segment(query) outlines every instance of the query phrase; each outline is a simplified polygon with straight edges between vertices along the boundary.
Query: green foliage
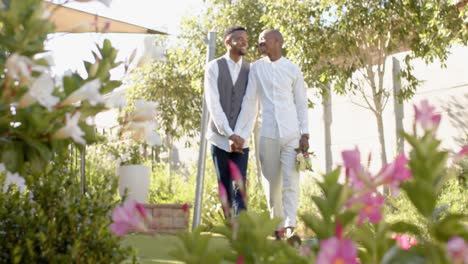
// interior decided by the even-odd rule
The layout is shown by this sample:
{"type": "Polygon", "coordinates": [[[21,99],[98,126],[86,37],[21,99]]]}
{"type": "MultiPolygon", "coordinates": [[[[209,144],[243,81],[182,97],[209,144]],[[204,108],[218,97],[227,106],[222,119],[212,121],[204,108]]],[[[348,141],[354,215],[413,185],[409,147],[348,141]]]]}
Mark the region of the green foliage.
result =
{"type": "Polygon", "coordinates": [[[327,0],[316,1],[264,0],[266,11],[262,19],[267,25],[278,29],[284,34],[285,46],[288,51],[288,57],[300,65],[304,74],[304,78],[309,87],[315,87],[326,97],[331,85],[336,93],[360,96],[359,101],[375,115],[381,150],[381,164],[387,164],[387,155],[382,115],[390,95],[393,94],[392,85],[385,76],[389,69],[388,65],[393,54],[409,50],[413,51],[404,58],[405,65],[399,72],[403,87],[397,96],[402,100],[411,98],[421,82],[413,75],[412,58],[422,58],[428,62],[438,59],[444,63],[449,53],[450,44],[461,39],[459,32],[464,23],[460,13],[453,3],[446,1],[431,0],[425,1],[382,1],[378,0],[358,1],[327,0]]]}
{"type": "Polygon", "coordinates": [[[143,99],[151,101],[155,101],[159,103],[157,120],[162,133],[169,136],[174,140],[184,137],[193,137],[198,133],[201,120],[201,99],[200,88],[201,84],[200,79],[195,79],[190,65],[186,65],[184,51],[179,49],[169,49],[166,54],[167,60],[155,62],[143,67],[132,74],[132,85],[127,91],[127,97],[130,103],[138,99],[143,99]]]}
{"type": "Polygon", "coordinates": [[[109,71],[119,65],[115,61],[117,53],[108,40],[104,41],[102,47],[98,47],[98,53],[94,53],[95,63],[85,62],[88,75],[86,80],[76,73],[63,78],[63,87],[53,82],[48,72],[48,63],[43,59],[33,59],[34,55],[45,52],[43,43],[48,33],[52,31],[52,24],[45,18],[44,13],[43,1],[37,0],[26,0],[24,1],[8,1],[5,10],[0,13],[0,72],[4,73],[0,77],[0,86],[2,90],[0,98],[0,133],[1,137],[0,152],[0,158],[10,172],[18,172],[22,175],[33,172],[40,173],[43,167],[52,159],[62,159],[61,155],[71,144],[81,146],[69,138],[63,139],[55,136],[55,132],[64,127],[67,114],[81,113],[81,118],[77,124],[84,133],[82,137],[88,144],[96,141],[96,136],[93,128],[85,123],[85,119],[105,109],[104,103],[93,105],[84,100],[80,105],[63,103],[71,94],[90,81],[97,79],[101,82],[99,93],[108,93],[121,84],[117,81],[109,81],[109,71]],[[48,88],[52,90],[51,96],[56,97],[59,103],[48,109],[40,101],[43,95],[36,96],[35,102],[24,104],[27,100],[32,98],[32,94],[48,88]],[[51,83],[43,83],[39,82],[41,76],[47,76],[51,83]],[[39,86],[35,92],[31,92],[35,84],[39,86]],[[23,69],[16,73],[16,68],[23,69]]]}
{"type": "MultiPolygon", "coordinates": [[[[375,187],[366,186],[364,190],[355,190],[350,187],[348,182],[343,184],[338,182],[339,169],[325,175],[323,180],[318,183],[321,188],[323,195],[311,197],[318,209],[318,214],[306,214],[301,217],[307,226],[315,232],[320,240],[337,235],[335,228],[342,225],[344,235],[355,242],[359,251],[359,258],[362,263],[434,263],[450,263],[446,251],[446,243],[451,238],[457,236],[467,239],[468,235],[466,227],[468,220],[468,214],[466,202],[468,195],[465,184],[453,168],[446,169],[448,152],[440,149],[440,141],[435,138],[435,130],[428,130],[420,137],[415,129],[414,134],[403,134],[412,148],[408,165],[412,173],[412,178],[400,186],[403,191],[398,198],[386,197],[386,207],[384,219],[375,224],[367,223],[359,224],[354,220],[356,215],[367,209],[368,204],[364,203],[357,206],[350,206],[350,201],[375,187]],[[418,244],[409,250],[404,252],[396,245],[391,236],[395,234],[410,234],[417,239],[418,244]]],[[[367,177],[363,174],[359,177],[367,177]]]]}
{"type": "MultiPolygon", "coordinates": [[[[21,193],[14,187],[10,187],[7,192],[0,192],[0,233],[2,237],[0,241],[0,263],[62,263],[66,262],[87,263],[116,263],[128,259],[131,249],[121,246],[122,239],[112,234],[109,228],[110,222],[109,214],[116,202],[115,197],[117,182],[114,175],[98,171],[100,178],[95,178],[92,185],[88,186],[86,194],[82,194],[77,172],[64,168],[61,164],[47,169],[38,177],[27,175],[26,180],[29,191],[21,193]]],[[[0,186],[3,186],[4,176],[1,177],[0,186]]]]}
{"type": "Polygon", "coordinates": [[[308,263],[312,260],[312,256],[304,257],[298,255],[296,249],[292,248],[283,241],[275,241],[270,238],[279,223],[279,219],[271,220],[268,213],[257,213],[244,211],[237,217],[233,223],[227,223],[224,225],[215,227],[213,231],[217,234],[221,235],[228,240],[230,247],[226,249],[209,250],[208,243],[213,235],[201,233],[201,228],[196,229],[192,234],[186,233],[179,234],[180,244],[177,250],[173,252],[173,256],[178,260],[188,263],[223,263],[227,261],[233,263],[242,259],[243,263],[308,263]]]}
{"type": "Polygon", "coordinates": [[[212,237],[208,234],[201,234],[202,228],[198,228],[191,233],[187,232],[178,233],[178,237],[180,242],[176,249],[171,252],[171,255],[176,259],[185,263],[190,264],[213,263],[219,263],[223,260],[223,256],[224,252],[220,250],[210,250],[208,245],[212,237]]]}

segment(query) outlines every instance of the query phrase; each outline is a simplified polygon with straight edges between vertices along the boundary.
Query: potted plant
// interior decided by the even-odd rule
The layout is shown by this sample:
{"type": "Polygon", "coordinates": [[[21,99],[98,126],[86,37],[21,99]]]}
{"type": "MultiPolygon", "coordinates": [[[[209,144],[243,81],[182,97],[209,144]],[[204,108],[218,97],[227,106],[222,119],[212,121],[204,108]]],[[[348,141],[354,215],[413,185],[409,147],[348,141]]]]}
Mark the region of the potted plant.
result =
{"type": "Polygon", "coordinates": [[[125,195],[130,199],[134,199],[141,203],[146,203],[150,186],[151,172],[150,167],[144,164],[148,162],[148,148],[152,146],[161,145],[161,140],[156,131],[156,125],[155,120],[157,104],[153,102],[139,101],[134,106],[133,110],[120,117],[120,126],[116,137],[108,137],[107,149],[117,163],[117,168],[116,173],[119,177],[119,192],[121,196],[125,195]]]}

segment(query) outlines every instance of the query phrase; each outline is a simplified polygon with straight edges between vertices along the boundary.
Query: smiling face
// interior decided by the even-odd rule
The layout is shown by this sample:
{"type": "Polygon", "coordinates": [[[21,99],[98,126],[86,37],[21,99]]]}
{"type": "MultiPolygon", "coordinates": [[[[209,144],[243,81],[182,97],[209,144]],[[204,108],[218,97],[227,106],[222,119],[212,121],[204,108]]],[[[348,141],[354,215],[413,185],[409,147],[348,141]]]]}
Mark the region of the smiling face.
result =
{"type": "Polygon", "coordinates": [[[231,53],[242,56],[247,54],[248,44],[248,36],[247,32],[242,30],[237,30],[239,31],[235,31],[226,38],[225,43],[231,53]]]}
{"type": "Polygon", "coordinates": [[[281,44],[275,33],[271,31],[264,31],[260,34],[258,43],[260,53],[264,55],[270,56],[271,55],[280,52],[281,48],[281,44]]]}

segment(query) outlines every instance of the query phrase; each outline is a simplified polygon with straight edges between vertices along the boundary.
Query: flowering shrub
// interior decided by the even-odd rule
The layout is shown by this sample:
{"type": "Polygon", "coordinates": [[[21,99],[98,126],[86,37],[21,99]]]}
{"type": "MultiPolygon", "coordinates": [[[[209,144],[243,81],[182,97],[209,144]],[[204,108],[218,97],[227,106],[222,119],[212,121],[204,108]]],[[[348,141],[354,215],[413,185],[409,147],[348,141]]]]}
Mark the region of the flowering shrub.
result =
{"type": "Polygon", "coordinates": [[[95,129],[86,120],[106,108],[103,96],[122,84],[120,81],[110,80],[109,71],[120,64],[115,62],[117,51],[108,40],[103,41],[102,46],[98,46],[98,52],[94,54],[95,62],[85,62],[87,77],[83,78],[77,73],[71,73],[64,76],[53,76],[43,45],[48,33],[52,31],[53,26],[46,18],[51,15],[42,5],[42,1],[36,0],[27,0],[23,1],[3,1],[4,9],[0,14],[0,37],[2,41],[0,45],[0,73],[0,86],[1,90],[0,103],[0,132],[2,144],[0,144],[0,162],[4,164],[8,171],[22,175],[31,170],[37,173],[41,172],[51,159],[62,160],[61,156],[67,154],[70,144],[81,148],[96,141],[95,129]]]}
{"type": "MultiPolygon", "coordinates": [[[[199,232],[181,234],[182,245],[173,256],[188,263],[195,263],[188,260],[209,260],[220,264],[220,253],[225,259],[239,263],[316,263],[322,264],[342,263],[465,263],[468,255],[468,230],[466,224],[468,216],[465,212],[449,212],[444,205],[436,206],[436,202],[441,193],[442,187],[454,174],[446,173],[445,166],[450,153],[439,149],[440,141],[436,139],[436,132],[441,118],[428,102],[423,101],[420,106],[415,106],[416,116],[413,134],[404,133],[404,137],[412,147],[408,158],[403,154],[398,155],[394,161],[384,166],[377,173],[373,173],[361,164],[359,148],[342,152],[346,180],[343,184],[338,181],[341,171],[341,167],[326,175],[318,182],[323,194],[311,197],[320,212],[316,215],[307,214],[300,216],[306,225],[316,234],[319,243],[304,245],[296,249],[289,247],[284,243],[269,240],[277,224],[277,219],[270,220],[268,215],[259,215],[252,212],[242,212],[238,218],[231,219],[225,226],[214,230],[223,235],[230,241],[230,247],[224,251],[218,249],[212,252],[206,247],[192,247],[193,244],[201,243],[206,244],[210,237],[201,236],[199,232]],[[377,190],[381,187],[388,187],[393,197],[403,192],[414,207],[421,218],[423,227],[404,221],[386,222],[383,209],[387,198],[377,190]]],[[[464,146],[453,158],[453,162],[458,162],[467,153],[464,146]]],[[[226,211],[226,202],[221,191],[223,206],[226,211]]]]}

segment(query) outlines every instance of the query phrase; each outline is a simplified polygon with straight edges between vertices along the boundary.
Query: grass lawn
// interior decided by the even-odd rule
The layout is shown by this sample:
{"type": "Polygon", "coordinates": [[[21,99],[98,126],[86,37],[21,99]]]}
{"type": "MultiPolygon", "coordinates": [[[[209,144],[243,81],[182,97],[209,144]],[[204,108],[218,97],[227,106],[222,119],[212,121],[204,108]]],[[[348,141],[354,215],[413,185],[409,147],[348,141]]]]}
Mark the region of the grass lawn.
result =
{"type": "MultiPolygon", "coordinates": [[[[158,234],[153,237],[145,235],[134,234],[130,234],[125,237],[124,244],[133,246],[137,250],[137,254],[139,258],[139,263],[180,263],[173,258],[170,254],[171,251],[176,249],[179,242],[178,238],[174,235],[168,234],[158,234]]],[[[228,244],[227,240],[221,237],[214,236],[210,241],[210,247],[224,247],[228,244]]]]}

